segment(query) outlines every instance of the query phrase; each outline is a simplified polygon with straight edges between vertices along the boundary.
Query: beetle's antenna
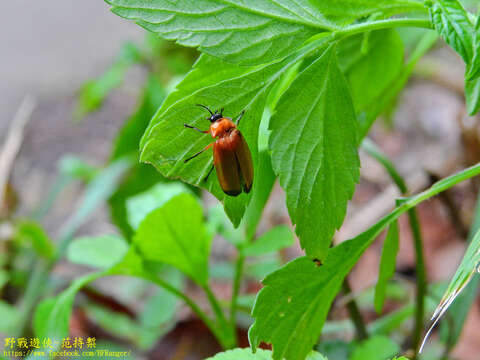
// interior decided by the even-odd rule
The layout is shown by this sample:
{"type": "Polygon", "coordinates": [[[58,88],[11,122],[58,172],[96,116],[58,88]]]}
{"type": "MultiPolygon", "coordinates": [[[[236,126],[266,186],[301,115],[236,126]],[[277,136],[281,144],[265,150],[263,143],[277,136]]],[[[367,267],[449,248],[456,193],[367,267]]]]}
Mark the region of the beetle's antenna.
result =
{"type": "Polygon", "coordinates": [[[223,118],[223,114],[224,108],[221,108],[220,113],[220,114],[223,118]]]}
{"type": "Polygon", "coordinates": [[[205,108],[208,112],[209,110],[209,112],[212,116],[214,115],[210,109],[206,106],[201,104],[197,104],[195,105],[205,108]]]}

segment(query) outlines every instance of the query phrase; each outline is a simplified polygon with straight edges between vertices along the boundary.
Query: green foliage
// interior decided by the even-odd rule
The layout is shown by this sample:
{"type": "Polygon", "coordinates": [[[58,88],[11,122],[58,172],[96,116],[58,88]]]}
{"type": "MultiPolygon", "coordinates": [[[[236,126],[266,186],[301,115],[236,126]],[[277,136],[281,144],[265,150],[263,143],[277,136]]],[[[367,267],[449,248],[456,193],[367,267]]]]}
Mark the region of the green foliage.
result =
{"type": "Polygon", "coordinates": [[[381,314],[386,294],[386,286],[389,279],[393,277],[395,270],[396,257],[399,249],[399,235],[398,224],[395,220],[390,226],[385,239],[381,257],[378,280],[375,289],[375,294],[374,305],[376,312],[381,314]]]}
{"type": "Polygon", "coordinates": [[[208,277],[208,260],[211,239],[207,233],[203,220],[202,208],[198,202],[191,194],[181,194],[168,201],[165,205],[149,214],[141,223],[134,237],[134,243],[146,260],[158,261],[172,265],[182,271],[200,285],[206,285],[208,277]]]}
{"type": "Polygon", "coordinates": [[[366,359],[373,360],[382,360],[390,358],[393,356],[398,354],[400,347],[393,341],[387,337],[377,335],[359,344],[355,349],[350,359],[353,360],[362,360],[366,359]]]}
{"type": "Polygon", "coordinates": [[[246,256],[257,256],[269,253],[280,250],[286,247],[293,245],[294,240],[293,235],[289,227],[284,225],[280,225],[273,228],[259,237],[256,241],[246,246],[243,251],[246,256]]]}
{"type": "Polygon", "coordinates": [[[403,68],[404,50],[402,40],[395,29],[373,31],[369,34],[367,51],[363,51],[362,47],[364,43],[365,34],[355,35],[340,42],[338,49],[339,64],[347,79],[356,111],[359,121],[361,138],[367,133],[372,123],[384,108],[380,108],[375,111],[377,104],[382,102],[386,92],[390,90],[393,82],[395,82],[403,68]]]}
{"type": "Polygon", "coordinates": [[[277,3],[269,1],[250,2],[246,4],[242,1],[236,0],[224,1],[204,0],[192,2],[185,0],[178,1],[174,4],[165,0],[146,3],[140,0],[106,0],[112,7],[112,11],[118,15],[135,21],[143,27],[169,40],[175,40],[181,45],[198,47],[202,52],[225,59],[229,62],[252,65],[266,63],[285,56],[317,32],[325,29],[329,29],[333,26],[313,9],[307,0],[283,0],[277,3]]]}
{"type": "Polygon", "coordinates": [[[105,236],[91,237],[83,237],[75,239],[68,247],[66,257],[67,255],[68,260],[74,263],[99,268],[108,268],[121,260],[128,251],[128,245],[123,239],[113,235],[103,235],[105,236]]]}
{"type": "Polygon", "coordinates": [[[424,11],[425,9],[422,1],[412,0],[337,0],[333,1],[317,0],[309,0],[318,10],[322,14],[330,19],[334,19],[338,22],[343,23],[349,23],[356,19],[368,16],[374,14],[381,14],[398,13],[412,10],[419,11],[424,11]]]}
{"type": "Polygon", "coordinates": [[[330,47],[316,60],[298,75],[280,100],[275,113],[270,122],[271,135],[270,146],[273,150],[272,159],[274,169],[279,175],[280,183],[287,193],[287,204],[292,223],[296,224],[296,231],[300,238],[301,244],[309,257],[316,258],[324,258],[329,247],[335,230],[341,226],[346,212],[347,202],[353,195],[355,183],[359,180],[359,161],[357,151],[357,124],[354,110],[346,82],[338,66],[335,47],[330,47]]]}
{"type": "Polygon", "coordinates": [[[159,183],[144,192],[135,195],[128,199],[126,205],[128,222],[133,229],[137,229],[141,223],[149,213],[158,208],[177,195],[184,193],[191,193],[187,187],[179,183],[159,183]]]}
{"type": "MultiPolygon", "coordinates": [[[[149,76],[136,111],[130,117],[119,132],[114,141],[111,157],[111,162],[123,156],[129,156],[138,157],[139,142],[153,115],[164,99],[165,95],[165,90],[154,76],[149,76]]],[[[112,219],[117,226],[121,229],[125,237],[128,239],[133,235],[133,230],[128,221],[126,205],[127,199],[141,192],[146,190],[158,182],[163,182],[168,181],[155,171],[152,167],[145,164],[136,164],[132,168],[128,175],[122,182],[118,189],[112,195],[109,200],[110,210],[112,219]]]]}
{"type": "Polygon", "coordinates": [[[50,259],[54,256],[55,248],[54,244],[40,224],[34,221],[29,220],[25,220],[17,224],[15,237],[17,241],[21,244],[28,242],[32,245],[37,254],[46,258],[50,259]]]}
{"type": "Polygon", "coordinates": [[[258,293],[254,308],[252,312],[255,322],[249,330],[249,338],[251,346],[255,349],[263,341],[271,343],[274,349],[273,359],[279,359],[286,358],[290,360],[299,360],[304,358],[319,336],[330,306],[340,288],[345,277],[358,260],[361,255],[385,227],[389,225],[401,215],[421,202],[456,184],[466,177],[480,173],[480,164],[435,183],[432,187],[421,193],[406,199],[394,210],[370,228],[354,238],[332,248],[323,264],[319,266],[316,262],[306,257],[297,258],[273,273],[267,276],[263,282],[264,288],[258,293]]]}
{"type": "Polygon", "coordinates": [[[85,83],[79,93],[78,102],[74,111],[75,118],[80,119],[101,107],[105,99],[111,91],[118,87],[122,84],[126,71],[133,63],[138,62],[141,55],[138,49],[131,43],[126,43],[122,49],[116,62],[99,78],[85,83]]]}
{"type": "Polygon", "coordinates": [[[480,230],[478,230],[467,249],[464,257],[450,283],[435,311],[432,317],[432,323],[425,337],[424,344],[431,331],[453,302],[457,297],[465,288],[476,273],[480,264],[480,230]]]}
{"type": "MultiPolygon", "coordinates": [[[[249,348],[244,349],[236,348],[238,349],[229,350],[225,352],[219,353],[212,357],[207,358],[206,360],[272,360],[272,354],[270,350],[257,349],[254,354],[249,348]]],[[[317,352],[312,351],[306,358],[305,360],[325,360],[327,359],[317,352]]]]}
{"type": "Polygon", "coordinates": [[[471,21],[467,12],[458,0],[438,0],[430,5],[430,14],[432,23],[439,34],[462,58],[467,66],[465,84],[465,94],[467,105],[467,110],[470,115],[477,113],[480,108],[480,79],[477,75],[479,70],[478,50],[479,44],[479,38],[478,34],[479,28],[478,19],[475,26],[471,21]]]}
{"type": "Polygon", "coordinates": [[[250,148],[255,166],[258,164],[257,140],[259,123],[265,106],[266,92],[276,77],[281,74],[284,63],[257,66],[253,68],[231,65],[209,56],[202,55],[192,70],[177,87],[177,90],[169,95],[153,119],[142,140],[142,151],[141,160],[153,164],[165,177],[178,178],[193,185],[205,188],[224,203],[226,212],[234,224],[238,226],[251,196],[244,193],[236,197],[227,196],[221,189],[216,176],[210,176],[207,182],[203,181],[212,164],[211,150],[185,164],[184,159],[203,148],[212,141],[209,134],[202,135],[192,130],[183,127],[184,122],[205,130],[210,125],[205,119],[207,111],[194,105],[205,104],[214,109],[225,108],[224,115],[234,118],[245,108],[246,112],[239,127],[250,148]],[[217,69],[213,73],[210,69],[217,69]]]}

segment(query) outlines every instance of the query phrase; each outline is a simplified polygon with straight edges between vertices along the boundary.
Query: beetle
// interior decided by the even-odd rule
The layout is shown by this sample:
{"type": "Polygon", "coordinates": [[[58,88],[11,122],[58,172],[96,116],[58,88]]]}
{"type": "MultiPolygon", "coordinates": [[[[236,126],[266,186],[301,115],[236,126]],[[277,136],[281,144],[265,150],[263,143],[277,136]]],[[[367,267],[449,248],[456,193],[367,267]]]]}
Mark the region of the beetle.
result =
{"type": "Polygon", "coordinates": [[[222,190],[228,195],[233,196],[237,196],[244,191],[248,194],[251,189],[254,175],[252,158],[248,145],[243,136],[238,128],[239,123],[246,110],[242,111],[234,123],[231,118],[223,116],[223,110],[212,112],[206,105],[196,104],[206,110],[211,114],[206,119],[211,122],[209,130],[202,130],[184,123],[184,127],[193,129],[202,133],[210,133],[213,139],[217,139],[205,147],[205,148],[184,160],[185,164],[213,146],[213,164],[204,180],[205,182],[215,167],[218,179],[222,190]]]}

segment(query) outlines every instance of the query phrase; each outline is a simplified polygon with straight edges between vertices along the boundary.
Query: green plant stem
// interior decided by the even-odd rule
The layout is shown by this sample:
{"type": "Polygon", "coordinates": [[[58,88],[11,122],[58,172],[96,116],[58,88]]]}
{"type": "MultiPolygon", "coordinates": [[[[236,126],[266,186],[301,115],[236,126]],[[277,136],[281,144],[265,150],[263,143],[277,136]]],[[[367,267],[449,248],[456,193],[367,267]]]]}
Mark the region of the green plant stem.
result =
{"type": "Polygon", "coordinates": [[[203,288],[211,305],[213,311],[216,317],[217,322],[220,328],[222,347],[226,349],[234,348],[237,344],[236,332],[236,328],[231,326],[231,325],[227,320],[216,297],[208,284],[205,284],[203,288]]]}
{"type": "MultiPolygon", "coordinates": [[[[421,337],[423,329],[423,323],[426,291],[427,291],[426,273],[423,249],[423,241],[421,233],[421,228],[415,207],[408,210],[408,216],[414,244],[416,261],[416,301],[414,329],[412,335],[412,346],[414,350],[414,355],[413,359],[417,358],[421,342],[421,337]]],[[[371,156],[375,158],[378,162],[382,164],[402,194],[407,195],[408,189],[404,180],[398,172],[393,164],[379,148],[372,142],[368,139],[365,139],[362,144],[362,148],[371,156]]]]}
{"type": "Polygon", "coordinates": [[[425,298],[427,289],[426,274],[423,249],[423,243],[420,226],[417,214],[414,208],[411,208],[408,212],[409,221],[413,237],[416,261],[416,298],[415,317],[414,328],[412,336],[412,344],[414,351],[413,359],[416,359],[418,355],[421,343],[421,338],[423,330],[424,309],[425,305],[425,298]]]}
{"type": "MultiPolygon", "coordinates": [[[[356,302],[352,299],[347,302],[346,306],[349,313],[351,319],[355,327],[356,334],[357,340],[364,340],[368,338],[368,332],[366,326],[359,309],[356,302]]],[[[350,285],[346,277],[343,282],[342,287],[344,295],[348,295],[352,293],[350,285]]]]}
{"type": "Polygon", "coordinates": [[[245,257],[241,249],[239,252],[236,263],[235,270],[234,284],[233,284],[231,301],[230,308],[230,322],[233,327],[236,327],[236,316],[238,297],[242,280],[245,257]]]}
{"type": "Polygon", "coordinates": [[[219,332],[217,327],[211,319],[207,315],[192,299],[182,292],[173,286],[166,282],[160,278],[152,275],[153,276],[144,276],[144,278],[158,285],[179,298],[185,302],[192,310],[206,325],[212,332],[218,340],[222,345],[223,337],[219,332]]]}
{"type": "Polygon", "coordinates": [[[432,29],[432,25],[430,20],[426,19],[400,18],[402,19],[388,19],[362,23],[349,26],[334,32],[333,35],[333,39],[335,40],[365,32],[374,30],[378,30],[397,27],[417,27],[421,28],[432,29]]]}

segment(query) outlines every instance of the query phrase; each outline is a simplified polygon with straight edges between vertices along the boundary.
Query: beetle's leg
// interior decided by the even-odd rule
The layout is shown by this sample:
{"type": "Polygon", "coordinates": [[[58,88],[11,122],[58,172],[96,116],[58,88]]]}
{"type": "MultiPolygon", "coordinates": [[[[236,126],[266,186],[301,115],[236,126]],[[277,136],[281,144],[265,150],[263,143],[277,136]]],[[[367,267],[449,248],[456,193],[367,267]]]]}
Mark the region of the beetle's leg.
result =
{"type": "Polygon", "coordinates": [[[203,149],[197,153],[188,158],[184,160],[184,163],[188,163],[187,162],[201,154],[212,146],[215,143],[212,143],[208,145],[203,149]]]}
{"type": "Polygon", "coordinates": [[[207,180],[214,168],[214,167],[213,163],[208,173],[204,179],[205,183],[207,180]]]}
{"type": "Polygon", "coordinates": [[[193,129],[199,132],[203,133],[207,133],[210,131],[206,130],[204,131],[197,128],[193,126],[186,124],[184,124],[184,127],[193,129]]]}
{"type": "Polygon", "coordinates": [[[239,126],[240,121],[244,114],[245,114],[245,110],[241,110],[243,111],[241,112],[236,120],[236,126],[239,126]]]}

